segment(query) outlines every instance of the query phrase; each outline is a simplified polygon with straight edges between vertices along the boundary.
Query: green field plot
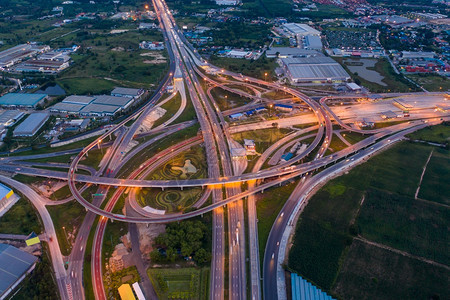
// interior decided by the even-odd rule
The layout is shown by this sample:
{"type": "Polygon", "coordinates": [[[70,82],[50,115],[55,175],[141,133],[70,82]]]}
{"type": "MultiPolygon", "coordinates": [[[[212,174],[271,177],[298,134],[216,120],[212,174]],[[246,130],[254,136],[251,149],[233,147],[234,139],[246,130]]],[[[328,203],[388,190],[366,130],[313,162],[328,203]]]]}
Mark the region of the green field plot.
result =
{"type": "Polygon", "coordinates": [[[58,79],[57,82],[59,84],[65,89],[68,94],[74,94],[78,95],[89,94],[96,94],[109,93],[117,84],[112,81],[99,78],[92,78],[88,77],[80,77],[66,78],[58,79]]]}
{"type": "Polygon", "coordinates": [[[33,231],[37,234],[41,234],[41,226],[37,214],[34,210],[33,205],[26,199],[22,198],[2,216],[0,220],[0,233],[29,235],[33,231]]]}
{"type": "Polygon", "coordinates": [[[419,198],[427,200],[431,199],[434,201],[448,205],[450,205],[450,196],[448,191],[450,191],[450,182],[448,179],[450,176],[450,172],[448,168],[450,164],[450,157],[447,150],[436,149],[433,153],[431,158],[427,166],[420,188],[418,196],[419,198]]]}
{"type": "Polygon", "coordinates": [[[432,203],[428,203],[421,201],[414,201],[409,197],[402,196],[384,191],[368,189],[357,223],[361,235],[369,240],[384,244],[420,257],[424,257],[443,264],[450,265],[448,230],[447,224],[450,219],[450,210],[446,207],[437,206],[432,203]]]}
{"type": "Polygon", "coordinates": [[[200,269],[194,268],[163,269],[153,268],[148,270],[148,274],[154,286],[159,299],[208,299],[208,291],[209,269],[205,268],[200,269]]]}
{"type": "Polygon", "coordinates": [[[407,135],[410,139],[415,140],[419,140],[437,143],[442,144],[448,144],[450,141],[450,123],[447,122],[443,124],[425,128],[407,135]]]}
{"type": "Polygon", "coordinates": [[[222,111],[241,106],[250,103],[252,100],[249,98],[243,97],[238,95],[234,93],[228,92],[218,87],[211,90],[211,93],[217,103],[219,107],[222,111]]]}
{"type": "Polygon", "coordinates": [[[419,299],[448,294],[448,269],[441,265],[450,265],[449,253],[448,224],[450,217],[448,206],[440,204],[448,201],[448,150],[416,143],[402,142],[374,157],[362,165],[356,167],[347,174],[330,181],[313,196],[299,218],[289,256],[289,267],[337,298],[370,299],[419,299]],[[433,149],[433,153],[421,185],[420,199],[414,198],[424,166],[433,149]]]}
{"type": "Polygon", "coordinates": [[[354,144],[365,139],[366,138],[370,136],[371,135],[364,135],[360,133],[353,132],[341,131],[341,134],[349,143],[354,144]]]}
{"type": "Polygon", "coordinates": [[[329,143],[329,147],[327,150],[328,153],[332,153],[340,151],[348,147],[347,146],[336,134],[333,134],[331,141],[330,145],[329,143]]]}
{"type": "Polygon", "coordinates": [[[262,79],[270,79],[271,75],[277,66],[275,59],[266,59],[264,56],[257,60],[251,60],[232,58],[225,58],[221,57],[211,56],[210,63],[218,67],[222,68],[245,75],[262,79]],[[265,77],[265,73],[268,73],[269,75],[265,77]]]}
{"type": "Polygon", "coordinates": [[[450,80],[445,77],[436,75],[426,74],[422,74],[420,75],[408,75],[406,76],[410,78],[425,88],[426,90],[431,91],[436,91],[440,92],[440,91],[444,92],[450,90],[450,80]]]}
{"type": "MultiPolygon", "coordinates": [[[[242,144],[244,139],[250,139],[255,141],[255,145],[257,153],[262,153],[272,144],[278,140],[282,138],[291,132],[291,130],[284,128],[268,128],[266,129],[261,129],[257,130],[240,132],[232,135],[233,139],[242,144]]],[[[276,123],[276,121],[273,122],[276,123]]]]}
{"type": "Polygon", "coordinates": [[[350,248],[335,285],[335,292],[339,299],[443,299],[448,292],[450,273],[448,269],[407,257],[394,252],[364,243],[358,240],[354,240],[350,248]]]}
{"type": "Polygon", "coordinates": [[[275,220],[285,203],[296,186],[297,185],[297,181],[293,182],[289,182],[285,185],[281,187],[274,187],[264,191],[264,193],[256,194],[256,207],[258,223],[258,237],[261,265],[264,258],[264,252],[269,234],[275,220]]]}
{"type": "Polygon", "coordinates": [[[75,239],[82,222],[83,222],[86,211],[83,206],[74,200],[67,203],[55,206],[48,206],[47,208],[53,221],[55,228],[57,237],[60,247],[62,254],[66,256],[70,254],[72,248],[72,244],[75,243],[75,239]]]}
{"type": "Polygon", "coordinates": [[[160,107],[166,110],[166,113],[160,118],[155,121],[152,127],[154,128],[162,124],[167,121],[177,112],[181,105],[181,96],[178,92],[172,99],[168,101],[160,107]]]}

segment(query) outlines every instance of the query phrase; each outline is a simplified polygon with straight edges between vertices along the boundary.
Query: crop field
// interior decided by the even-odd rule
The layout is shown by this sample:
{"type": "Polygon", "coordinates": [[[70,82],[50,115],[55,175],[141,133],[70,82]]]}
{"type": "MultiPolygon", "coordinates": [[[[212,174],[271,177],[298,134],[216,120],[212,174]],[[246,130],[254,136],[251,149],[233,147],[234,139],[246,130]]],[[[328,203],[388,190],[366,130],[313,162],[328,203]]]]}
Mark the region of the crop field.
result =
{"type": "Polygon", "coordinates": [[[200,269],[194,268],[178,268],[164,269],[152,268],[147,271],[155,289],[159,299],[208,299],[209,268],[204,268],[200,269]]]}
{"type": "MultiPolygon", "coordinates": [[[[448,294],[450,251],[447,225],[450,219],[448,205],[449,155],[448,150],[418,143],[403,142],[371,158],[365,163],[352,169],[348,174],[339,177],[329,182],[312,197],[299,219],[288,261],[288,267],[337,298],[372,299],[424,299],[448,294]],[[419,184],[423,169],[432,151],[433,152],[420,185],[419,200],[414,197],[419,184]]],[[[442,128],[436,127],[427,132],[432,136],[442,128]]]]}

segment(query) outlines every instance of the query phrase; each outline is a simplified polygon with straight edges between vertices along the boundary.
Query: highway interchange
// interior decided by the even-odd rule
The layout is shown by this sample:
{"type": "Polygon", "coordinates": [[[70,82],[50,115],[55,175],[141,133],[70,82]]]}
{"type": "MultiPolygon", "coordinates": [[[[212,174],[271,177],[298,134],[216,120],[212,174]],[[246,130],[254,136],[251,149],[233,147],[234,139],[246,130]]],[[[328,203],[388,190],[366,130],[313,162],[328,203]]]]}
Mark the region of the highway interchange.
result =
{"type": "MultiPolygon", "coordinates": [[[[132,223],[165,223],[187,219],[213,211],[213,244],[209,295],[210,299],[285,299],[284,275],[281,269],[288,236],[294,225],[292,221],[305,203],[310,192],[320,183],[339,174],[377,152],[402,139],[408,133],[449,119],[448,114],[428,112],[423,114],[427,120],[413,120],[381,129],[363,130],[349,126],[325,103],[333,97],[325,97],[317,102],[296,89],[230,72],[206,63],[186,40],[176,24],[164,0],[152,0],[165,38],[171,62],[168,73],[159,86],[153,96],[144,106],[100,136],[85,148],[55,153],[49,156],[73,154],[74,158],[67,167],[68,172],[45,169],[24,160],[48,156],[37,155],[1,157],[0,171],[11,173],[66,180],[75,200],[85,207],[88,212],[81,227],[69,258],[69,268],[65,269],[52,220],[45,207],[50,202],[26,185],[5,176],[0,176],[0,181],[13,187],[28,196],[43,220],[61,299],[86,299],[83,284],[83,266],[88,235],[95,227],[91,266],[92,283],[96,299],[107,299],[103,282],[102,248],[104,232],[109,219],[132,223]],[[309,131],[305,130],[296,131],[277,141],[263,152],[250,173],[243,173],[247,166],[247,160],[234,160],[231,156],[231,150],[236,142],[232,139],[230,126],[211,93],[212,86],[252,100],[251,104],[277,102],[260,96],[262,91],[272,90],[288,94],[287,99],[296,99],[298,105],[309,107],[316,124],[313,140],[306,149],[288,161],[263,169],[263,164],[278,148],[309,131]],[[169,188],[180,188],[194,186],[205,187],[199,202],[194,205],[197,209],[187,213],[157,214],[144,210],[136,202],[136,188],[148,187],[169,188]],[[301,178],[297,186],[285,204],[271,230],[264,254],[263,271],[260,271],[255,194],[295,178],[301,178]],[[201,143],[205,149],[208,168],[208,178],[185,180],[145,180],[146,176],[173,157],[201,143]],[[116,177],[130,160],[146,147],[182,129],[192,126],[195,122],[188,122],[172,125],[185,109],[188,96],[193,105],[201,130],[198,135],[162,151],[144,161],[124,179],[116,177]],[[146,117],[160,105],[165,89],[173,81],[182,98],[182,105],[173,117],[148,133],[157,135],[130,150],[129,145],[139,134],[139,130],[146,117]],[[369,135],[365,139],[331,155],[325,156],[334,135],[333,122],[346,130],[369,135]],[[90,169],[91,176],[78,174],[76,170],[88,167],[81,163],[90,150],[101,147],[107,149],[97,171],[90,169]],[[92,201],[84,198],[77,186],[79,182],[98,185],[97,195],[106,195],[111,186],[117,188],[110,199],[100,196],[95,197],[92,201]],[[126,214],[113,213],[113,208],[126,189],[130,189],[126,214]],[[253,91],[254,95],[239,89],[228,87],[229,83],[246,87],[253,91]],[[207,75],[206,71],[212,70],[230,80],[207,75]],[[247,199],[247,223],[244,216],[244,199],[247,199]],[[204,205],[210,194],[212,198],[212,204],[204,205]],[[100,217],[96,227],[92,226],[98,214],[100,217]],[[104,209],[100,208],[103,201],[107,201],[104,209]],[[242,183],[249,183],[245,190],[242,183]],[[302,163],[308,156],[310,161],[302,163]],[[125,126],[133,120],[132,126],[125,126]]],[[[144,291],[148,300],[157,297],[148,279],[144,291]]]]}

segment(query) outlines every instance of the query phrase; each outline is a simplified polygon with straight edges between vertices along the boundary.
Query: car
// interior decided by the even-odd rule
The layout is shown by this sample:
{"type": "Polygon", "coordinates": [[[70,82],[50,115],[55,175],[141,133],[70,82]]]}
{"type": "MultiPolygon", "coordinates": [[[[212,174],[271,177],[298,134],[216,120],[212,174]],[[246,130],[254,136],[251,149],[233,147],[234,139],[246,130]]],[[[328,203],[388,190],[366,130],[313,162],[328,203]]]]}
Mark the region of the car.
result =
{"type": "Polygon", "coordinates": [[[274,259],[274,252],[272,255],[272,259],[274,259]]]}

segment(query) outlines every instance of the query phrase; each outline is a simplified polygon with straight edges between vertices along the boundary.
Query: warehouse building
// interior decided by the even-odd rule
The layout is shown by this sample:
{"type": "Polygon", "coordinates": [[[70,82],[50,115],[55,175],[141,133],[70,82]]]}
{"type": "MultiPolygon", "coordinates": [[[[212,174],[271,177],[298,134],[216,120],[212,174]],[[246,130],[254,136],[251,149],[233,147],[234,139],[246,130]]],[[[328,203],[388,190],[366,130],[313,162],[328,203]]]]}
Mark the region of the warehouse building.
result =
{"type": "Polygon", "coordinates": [[[313,36],[320,36],[320,31],[317,30],[313,28],[306,24],[292,23],[287,23],[282,25],[282,28],[287,36],[294,36],[298,37],[313,36]]]}
{"type": "Polygon", "coordinates": [[[17,107],[22,108],[36,108],[38,105],[43,103],[48,96],[47,94],[36,94],[14,93],[8,93],[0,98],[0,106],[4,107],[15,108],[17,107]]]}
{"type": "Polygon", "coordinates": [[[303,47],[306,49],[313,50],[320,50],[324,47],[323,46],[320,36],[313,35],[315,36],[306,36],[304,39],[303,47]]]}
{"type": "Polygon", "coordinates": [[[119,112],[125,110],[133,104],[135,100],[134,95],[141,95],[142,90],[136,89],[123,90],[115,88],[115,91],[125,96],[112,96],[108,95],[88,96],[82,96],[74,95],[66,97],[63,101],[54,105],[50,109],[51,112],[65,114],[72,114],[84,116],[113,116],[119,112]]]}
{"type": "Polygon", "coordinates": [[[0,52],[0,71],[10,67],[26,58],[31,57],[36,54],[50,49],[50,46],[40,46],[32,44],[21,44],[16,46],[0,52]]]}
{"type": "Polygon", "coordinates": [[[273,47],[273,48],[266,50],[266,57],[270,58],[274,58],[279,57],[279,58],[298,57],[311,57],[324,56],[323,54],[318,52],[314,50],[310,50],[292,47],[273,47]]]}
{"type": "Polygon", "coordinates": [[[80,112],[85,106],[84,104],[79,104],[71,103],[61,102],[54,105],[50,108],[50,111],[55,113],[72,114],[79,114],[80,112]]]}
{"type": "Polygon", "coordinates": [[[44,112],[40,112],[38,113],[33,113],[28,116],[24,121],[17,126],[13,132],[13,136],[16,137],[31,137],[35,135],[49,119],[49,114],[44,112]]]}
{"type": "Polygon", "coordinates": [[[141,96],[144,92],[144,90],[142,89],[127,88],[121,87],[115,87],[113,91],[111,92],[111,96],[120,97],[124,97],[131,98],[135,99],[141,96]]]}
{"type": "Polygon", "coordinates": [[[0,244],[0,300],[6,299],[6,298],[28,274],[34,270],[37,261],[36,257],[18,249],[10,245],[4,244],[0,244]]]}
{"type": "Polygon", "coordinates": [[[5,110],[7,111],[0,112],[0,128],[3,127],[9,127],[13,125],[24,116],[24,113],[20,111],[16,110],[5,110]]]}
{"type": "Polygon", "coordinates": [[[96,96],[94,100],[91,104],[98,104],[115,106],[119,107],[123,110],[127,109],[134,101],[134,100],[127,97],[119,97],[107,95],[99,95],[101,96],[96,96]]]}
{"type": "Polygon", "coordinates": [[[107,105],[92,103],[83,107],[79,113],[80,115],[85,116],[113,116],[120,111],[121,111],[121,107],[119,106],[107,105]]]}
{"type": "Polygon", "coordinates": [[[31,59],[23,62],[17,65],[14,69],[17,72],[38,72],[43,73],[54,74],[59,72],[69,67],[69,61],[59,61],[45,60],[35,59],[31,59]]]}
{"type": "Polygon", "coordinates": [[[74,104],[85,105],[91,103],[93,100],[94,102],[95,97],[88,96],[84,96],[72,95],[67,97],[61,102],[64,103],[74,104]]]}
{"type": "Polygon", "coordinates": [[[311,83],[340,82],[347,81],[351,78],[339,63],[328,57],[311,57],[309,58],[289,58],[281,59],[284,71],[291,83],[311,83]]]}
{"type": "Polygon", "coordinates": [[[9,204],[11,196],[15,195],[14,194],[13,190],[6,186],[0,183],[0,212],[9,204]]]}

